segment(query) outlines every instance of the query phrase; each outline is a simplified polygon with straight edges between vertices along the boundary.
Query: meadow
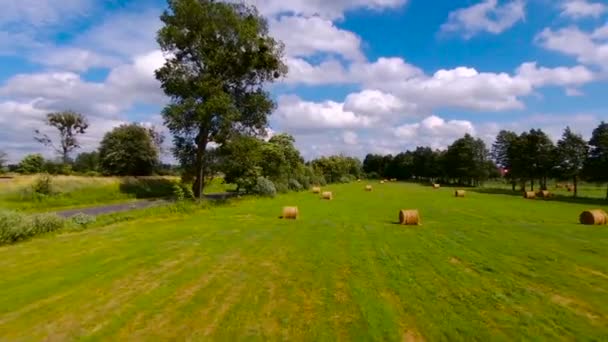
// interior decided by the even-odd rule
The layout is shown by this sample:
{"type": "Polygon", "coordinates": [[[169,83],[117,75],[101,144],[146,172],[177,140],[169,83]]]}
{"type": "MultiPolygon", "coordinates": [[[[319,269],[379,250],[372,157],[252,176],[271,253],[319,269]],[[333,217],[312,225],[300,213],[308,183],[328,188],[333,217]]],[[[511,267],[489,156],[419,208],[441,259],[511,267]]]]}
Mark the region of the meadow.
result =
{"type": "MultiPolygon", "coordinates": [[[[37,196],[32,193],[32,187],[44,175],[33,175],[29,176],[17,176],[11,179],[0,179],[0,208],[30,212],[53,211],[133,201],[139,199],[169,197],[173,195],[173,184],[179,181],[179,177],[95,177],[73,176],[51,176],[51,186],[54,193],[49,196],[37,196]]],[[[222,178],[215,178],[206,189],[206,193],[212,193],[223,192],[234,189],[233,185],[223,183],[222,178]]]]}
{"type": "Polygon", "coordinates": [[[515,196],[468,191],[465,198],[453,198],[453,188],[434,189],[418,185],[401,183],[379,184],[373,181],[374,192],[363,192],[364,183],[327,186],[324,190],[334,191],[334,201],[325,201],[309,192],[282,194],[273,199],[245,198],[188,215],[150,217],[82,231],[41,237],[0,249],[0,340],[160,340],[406,340],[599,340],[608,336],[608,227],[578,225],[578,215],[587,205],[558,201],[528,200],[515,196]],[[419,208],[422,226],[403,226],[396,224],[399,209],[419,208]],[[297,205],[301,213],[298,220],[280,220],[282,206],[297,205]]]}

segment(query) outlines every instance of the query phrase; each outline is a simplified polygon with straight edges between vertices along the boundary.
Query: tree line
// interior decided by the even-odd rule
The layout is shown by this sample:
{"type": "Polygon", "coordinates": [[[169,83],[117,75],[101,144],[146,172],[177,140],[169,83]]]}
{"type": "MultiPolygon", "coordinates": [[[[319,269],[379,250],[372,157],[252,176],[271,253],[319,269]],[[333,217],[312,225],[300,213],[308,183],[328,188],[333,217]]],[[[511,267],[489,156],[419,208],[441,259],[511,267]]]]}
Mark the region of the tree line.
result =
{"type": "MultiPolygon", "coordinates": [[[[288,70],[284,62],[284,45],[270,35],[267,22],[253,6],[238,2],[219,2],[211,0],[171,0],[160,18],[163,25],[157,33],[157,41],[166,58],[164,65],[154,73],[170,101],[162,112],[164,123],[171,135],[173,144],[172,152],[179,165],[179,171],[185,181],[191,184],[195,197],[200,197],[208,181],[219,174],[245,191],[296,189],[314,183],[343,182],[361,177],[363,172],[370,177],[396,178],[404,180],[439,181],[475,186],[490,178],[499,177],[499,167],[513,185],[546,187],[548,177],[571,178],[575,184],[581,179],[600,182],[607,180],[608,145],[605,122],[596,129],[591,140],[587,142],[567,129],[562,139],[555,145],[542,130],[530,130],[519,135],[513,132],[502,131],[489,151],[483,141],[467,135],[457,140],[444,151],[421,147],[392,156],[368,155],[362,163],[357,159],[339,155],[305,162],[295,147],[293,137],[283,134],[264,140],[269,116],[276,106],[267,90],[269,84],[286,75],[288,70]]],[[[80,170],[94,170],[105,174],[126,175],[145,175],[158,172],[162,138],[152,130],[136,124],[124,125],[106,134],[97,151],[78,155],[72,163],[69,158],[72,152],[79,147],[77,136],[86,132],[89,126],[84,117],[75,112],[48,114],[47,123],[58,130],[60,141],[56,144],[47,136],[36,131],[38,141],[55,149],[61,156],[61,164],[80,170]]],[[[41,165],[39,156],[29,156],[17,167],[25,172],[31,172],[41,165]]]]}

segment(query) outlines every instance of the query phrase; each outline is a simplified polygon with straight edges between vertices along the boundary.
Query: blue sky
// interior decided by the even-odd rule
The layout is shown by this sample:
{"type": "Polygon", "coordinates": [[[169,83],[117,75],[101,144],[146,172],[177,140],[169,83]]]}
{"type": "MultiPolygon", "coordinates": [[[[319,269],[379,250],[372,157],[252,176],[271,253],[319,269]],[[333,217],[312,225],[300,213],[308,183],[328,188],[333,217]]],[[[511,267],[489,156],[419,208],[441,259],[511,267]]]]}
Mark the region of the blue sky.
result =
{"type": "MultiPolygon", "coordinates": [[[[363,156],[367,152],[394,153],[422,145],[443,148],[466,132],[478,136],[490,144],[499,129],[524,130],[541,127],[557,140],[566,124],[587,137],[601,120],[608,120],[608,98],[605,94],[608,65],[608,2],[600,0],[408,0],[250,0],[268,20],[272,35],[284,42],[290,72],[286,78],[270,86],[277,108],[271,119],[271,131],[292,133],[306,158],[335,153],[363,156]]],[[[32,139],[33,130],[41,127],[45,113],[67,109],[79,110],[91,120],[91,129],[82,139],[83,150],[94,149],[103,135],[114,126],[131,121],[162,127],[161,109],[167,102],[152,73],[165,61],[155,42],[155,33],[161,24],[158,18],[166,4],[164,0],[4,0],[0,20],[0,147],[16,162],[24,153],[39,152],[51,157],[53,153],[32,139]]]]}

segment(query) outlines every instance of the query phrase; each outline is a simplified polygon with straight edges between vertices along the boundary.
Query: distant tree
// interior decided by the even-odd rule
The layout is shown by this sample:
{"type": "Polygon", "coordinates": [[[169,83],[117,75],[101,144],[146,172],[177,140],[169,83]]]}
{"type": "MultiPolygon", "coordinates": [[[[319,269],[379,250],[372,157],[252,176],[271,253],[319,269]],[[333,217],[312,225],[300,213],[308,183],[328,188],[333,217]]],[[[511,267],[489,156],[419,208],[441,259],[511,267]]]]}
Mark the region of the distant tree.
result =
{"type": "Polygon", "coordinates": [[[25,174],[31,174],[40,173],[44,171],[45,165],[45,160],[41,154],[31,154],[24,157],[19,164],[18,169],[19,172],[25,174]]]}
{"type": "Polygon", "coordinates": [[[46,124],[57,129],[59,132],[59,141],[58,145],[54,143],[50,137],[39,130],[35,130],[36,135],[35,139],[46,146],[52,147],[62,158],[63,163],[68,163],[70,153],[80,147],[77,140],[77,135],[84,134],[88,127],[88,123],[85,117],[81,114],[71,111],[65,111],[63,112],[51,113],[46,116],[46,124]]]}
{"type": "MultiPolygon", "coordinates": [[[[608,123],[602,121],[598,127],[594,129],[592,136],[589,142],[590,150],[588,159],[585,166],[585,173],[589,180],[597,182],[604,182],[608,181],[608,123]]],[[[606,199],[608,200],[608,189],[607,187],[606,199]]]]}
{"type": "Polygon", "coordinates": [[[171,103],[163,110],[163,117],[166,125],[173,136],[175,146],[174,153],[181,162],[184,169],[195,177],[193,188],[196,198],[201,196],[205,181],[207,145],[211,142],[221,145],[236,132],[258,135],[263,134],[274,104],[264,86],[285,74],[287,69],[282,60],[283,45],[270,37],[267,23],[254,7],[241,3],[209,0],[169,0],[169,7],[160,18],[164,25],[158,33],[157,41],[168,59],[163,67],[156,71],[156,76],[166,94],[171,97],[171,103]],[[185,154],[192,154],[192,158],[184,158],[185,154]]]}
{"type": "Polygon", "coordinates": [[[521,145],[517,152],[518,158],[518,166],[531,182],[531,190],[534,190],[534,179],[538,179],[542,189],[546,189],[547,178],[554,167],[555,161],[555,146],[549,137],[541,129],[532,129],[528,132],[524,132],[519,139],[521,145]]]}
{"type": "Polygon", "coordinates": [[[136,124],[129,124],[127,125],[122,125],[105,134],[100,144],[99,153],[99,161],[101,170],[106,174],[115,175],[127,175],[140,176],[151,175],[159,163],[159,158],[158,151],[148,129],[136,124]]]}
{"type": "Polygon", "coordinates": [[[434,151],[429,147],[417,147],[415,151],[413,151],[413,172],[415,177],[419,180],[433,181],[439,177],[443,173],[440,159],[441,155],[438,151],[434,151]]]}
{"type": "Polygon", "coordinates": [[[498,133],[498,134],[491,150],[491,156],[492,158],[498,166],[507,171],[506,176],[505,177],[510,180],[514,192],[517,180],[521,175],[521,171],[518,167],[518,158],[519,156],[517,152],[518,135],[514,132],[503,130],[498,133]]]}
{"type": "Polygon", "coordinates": [[[578,192],[578,181],[583,170],[588,154],[589,148],[587,143],[580,135],[573,133],[568,126],[564,131],[562,137],[558,142],[556,152],[557,162],[556,167],[557,175],[563,178],[568,178],[572,179],[574,187],[573,197],[577,198],[578,192]]]}
{"type": "Polygon", "coordinates": [[[99,171],[99,154],[96,150],[92,152],[85,152],[78,154],[74,161],[73,165],[73,169],[78,172],[82,172],[99,171]]]}
{"type": "Polygon", "coordinates": [[[367,154],[363,162],[363,172],[369,175],[376,175],[380,177],[384,177],[384,160],[383,156],[376,154],[367,154]]]}
{"type": "Polygon", "coordinates": [[[8,156],[5,152],[0,150],[0,172],[3,172],[4,168],[7,166],[6,164],[8,160],[8,156]]]}
{"type": "Polygon", "coordinates": [[[463,138],[457,139],[453,144],[449,146],[443,158],[446,174],[449,178],[457,180],[459,184],[469,183],[467,185],[474,185],[487,178],[487,157],[488,153],[485,144],[482,140],[473,138],[470,134],[466,134],[463,138]]]}
{"type": "Polygon", "coordinates": [[[218,153],[220,157],[220,168],[224,174],[224,181],[228,183],[232,183],[237,185],[237,190],[244,190],[249,193],[256,184],[258,178],[262,176],[262,147],[264,143],[261,139],[244,135],[235,135],[218,149],[218,153]]]}

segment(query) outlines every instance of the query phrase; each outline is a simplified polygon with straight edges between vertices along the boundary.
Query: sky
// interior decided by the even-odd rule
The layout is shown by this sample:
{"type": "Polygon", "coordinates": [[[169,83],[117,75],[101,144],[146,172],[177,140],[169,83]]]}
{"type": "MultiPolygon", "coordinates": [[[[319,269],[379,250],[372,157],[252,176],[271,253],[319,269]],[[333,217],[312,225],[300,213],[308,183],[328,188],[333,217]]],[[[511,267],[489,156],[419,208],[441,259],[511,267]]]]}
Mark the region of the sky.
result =
{"type": "MultiPolygon", "coordinates": [[[[267,87],[278,105],[270,119],[270,133],[286,132],[293,135],[305,159],[337,153],[362,157],[368,153],[393,154],[420,146],[444,148],[467,132],[490,143],[502,128],[518,132],[541,127],[556,141],[567,125],[588,139],[601,120],[608,120],[608,0],[245,0],[257,7],[268,20],[271,35],[285,43],[285,62],[289,68],[288,76],[267,87]]],[[[133,122],[162,127],[161,110],[169,102],[154,77],[154,71],[164,64],[164,57],[155,40],[156,32],[161,26],[159,16],[166,7],[166,0],[2,0],[0,15],[0,147],[14,163],[28,153],[41,153],[50,158],[54,152],[32,139],[35,128],[54,135],[53,130],[44,127],[44,117],[49,111],[74,110],[88,116],[90,129],[81,139],[82,151],[92,151],[106,132],[123,123],[133,122]]]]}

